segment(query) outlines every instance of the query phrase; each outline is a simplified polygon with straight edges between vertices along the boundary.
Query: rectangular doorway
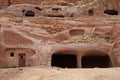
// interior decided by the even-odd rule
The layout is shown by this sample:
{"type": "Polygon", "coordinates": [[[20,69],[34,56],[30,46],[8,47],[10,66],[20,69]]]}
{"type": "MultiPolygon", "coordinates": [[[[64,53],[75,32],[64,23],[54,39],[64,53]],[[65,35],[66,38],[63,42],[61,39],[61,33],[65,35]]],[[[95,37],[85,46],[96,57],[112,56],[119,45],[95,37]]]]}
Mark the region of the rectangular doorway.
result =
{"type": "Polygon", "coordinates": [[[53,53],[52,58],[51,66],[54,66],[64,68],[77,68],[77,59],[76,55],[68,54],[54,54],[53,53]]]}
{"type": "Polygon", "coordinates": [[[97,56],[93,55],[88,56],[90,55],[86,56],[83,56],[82,59],[82,68],[93,68],[97,67],[102,68],[107,68],[111,67],[111,63],[110,59],[108,55],[100,56],[102,55],[95,55],[97,56]]]}
{"type": "Polygon", "coordinates": [[[19,67],[25,67],[26,61],[25,63],[26,59],[26,54],[19,54],[19,67]]]}

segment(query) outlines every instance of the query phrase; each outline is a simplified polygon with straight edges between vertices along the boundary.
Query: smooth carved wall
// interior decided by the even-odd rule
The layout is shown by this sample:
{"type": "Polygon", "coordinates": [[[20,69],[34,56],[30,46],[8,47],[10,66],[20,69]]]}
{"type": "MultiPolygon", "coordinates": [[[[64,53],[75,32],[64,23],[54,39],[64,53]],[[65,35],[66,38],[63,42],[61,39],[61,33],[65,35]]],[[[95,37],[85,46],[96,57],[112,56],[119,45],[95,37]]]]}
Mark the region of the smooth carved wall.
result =
{"type": "Polygon", "coordinates": [[[4,8],[8,6],[8,0],[0,0],[0,9],[4,8]]]}

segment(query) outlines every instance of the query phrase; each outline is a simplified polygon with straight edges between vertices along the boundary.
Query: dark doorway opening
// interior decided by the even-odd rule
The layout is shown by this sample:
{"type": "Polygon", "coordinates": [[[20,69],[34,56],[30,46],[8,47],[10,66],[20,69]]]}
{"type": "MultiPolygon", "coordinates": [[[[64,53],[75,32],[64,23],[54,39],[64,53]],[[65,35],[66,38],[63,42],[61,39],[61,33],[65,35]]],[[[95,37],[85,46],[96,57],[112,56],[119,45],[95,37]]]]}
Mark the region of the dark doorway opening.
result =
{"type": "Polygon", "coordinates": [[[83,56],[82,59],[82,68],[96,68],[94,67],[103,68],[107,68],[111,67],[111,63],[110,59],[108,55],[103,55],[105,56],[101,55],[103,56],[97,56],[99,55],[96,56],[90,55],[88,56],[83,56]]]}
{"type": "Polygon", "coordinates": [[[12,3],[11,2],[11,0],[8,0],[8,5],[9,7],[12,3]]]}
{"type": "Polygon", "coordinates": [[[104,13],[110,15],[118,15],[119,14],[117,10],[111,9],[113,10],[105,10],[104,13]]]}
{"type": "Polygon", "coordinates": [[[14,57],[14,53],[12,51],[10,54],[11,57],[14,57]]]}
{"type": "Polygon", "coordinates": [[[26,12],[25,15],[27,17],[34,17],[35,15],[36,14],[32,11],[30,10],[26,12]]]}
{"type": "Polygon", "coordinates": [[[24,54],[19,54],[19,67],[25,67],[25,65],[26,55],[24,54]]]}
{"type": "Polygon", "coordinates": [[[51,65],[54,66],[64,68],[77,68],[77,59],[76,55],[68,54],[70,55],[66,54],[53,54],[52,56],[52,60],[51,65]]]}
{"type": "Polygon", "coordinates": [[[94,13],[93,9],[91,9],[88,11],[89,15],[89,16],[93,16],[94,14],[94,13]]]}
{"type": "Polygon", "coordinates": [[[52,8],[53,11],[61,11],[61,8],[52,8]]]}

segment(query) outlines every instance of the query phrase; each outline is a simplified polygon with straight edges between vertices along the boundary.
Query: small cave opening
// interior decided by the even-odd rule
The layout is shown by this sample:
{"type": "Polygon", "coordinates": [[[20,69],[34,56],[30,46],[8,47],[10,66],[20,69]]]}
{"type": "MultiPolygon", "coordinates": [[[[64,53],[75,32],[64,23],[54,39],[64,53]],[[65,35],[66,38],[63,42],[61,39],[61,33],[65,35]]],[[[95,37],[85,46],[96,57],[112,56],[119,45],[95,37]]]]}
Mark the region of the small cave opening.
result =
{"type": "Polygon", "coordinates": [[[14,52],[11,52],[10,55],[12,57],[14,57],[14,52]]]}
{"type": "Polygon", "coordinates": [[[64,68],[77,68],[77,56],[72,54],[54,54],[53,53],[52,58],[51,66],[54,66],[64,68]]]}
{"type": "Polygon", "coordinates": [[[71,36],[75,36],[84,35],[85,31],[82,29],[72,29],[74,30],[70,30],[69,33],[71,36]]]}
{"type": "Polygon", "coordinates": [[[118,11],[113,9],[111,10],[108,9],[104,11],[105,14],[112,15],[118,15],[120,13],[118,11]]]}
{"type": "Polygon", "coordinates": [[[27,17],[34,17],[35,16],[35,12],[34,12],[30,10],[26,12],[25,15],[27,17]]]}
{"type": "Polygon", "coordinates": [[[112,66],[110,59],[108,55],[86,55],[88,56],[83,56],[82,59],[82,68],[97,68],[95,67],[102,68],[108,68],[112,66]]]}
{"type": "Polygon", "coordinates": [[[52,8],[53,11],[61,11],[61,8],[55,7],[57,8],[52,8]]]}
{"type": "Polygon", "coordinates": [[[89,16],[93,16],[94,14],[93,8],[92,10],[91,8],[88,12],[89,16]]]}
{"type": "Polygon", "coordinates": [[[8,0],[8,5],[9,7],[12,3],[11,0],[8,0]]]}

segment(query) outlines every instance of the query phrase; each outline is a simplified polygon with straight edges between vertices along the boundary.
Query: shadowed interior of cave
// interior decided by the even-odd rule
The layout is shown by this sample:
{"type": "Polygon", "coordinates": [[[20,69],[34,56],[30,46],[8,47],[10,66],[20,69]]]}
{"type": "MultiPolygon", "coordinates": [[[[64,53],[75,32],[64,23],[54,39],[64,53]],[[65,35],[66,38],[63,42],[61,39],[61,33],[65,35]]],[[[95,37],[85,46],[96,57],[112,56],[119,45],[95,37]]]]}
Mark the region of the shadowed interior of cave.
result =
{"type": "Polygon", "coordinates": [[[87,56],[83,56],[82,59],[82,68],[96,68],[94,67],[103,68],[107,68],[111,67],[111,63],[110,59],[108,55],[103,55],[105,56],[101,55],[103,56],[99,55],[101,56],[97,55],[98,56],[93,55],[89,55],[87,56]]]}
{"type": "Polygon", "coordinates": [[[91,9],[88,11],[89,15],[89,16],[93,16],[94,14],[94,13],[93,9],[91,9]]]}
{"type": "Polygon", "coordinates": [[[35,15],[36,14],[32,11],[27,11],[25,14],[26,17],[34,17],[35,15]]]}
{"type": "Polygon", "coordinates": [[[54,66],[64,68],[77,68],[77,59],[76,55],[68,54],[54,54],[53,53],[52,58],[51,66],[54,66]]]}
{"type": "Polygon", "coordinates": [[[119,14],[118,11],[113,9],[114,10],[105,10],[104,13],[110,15],[118,15],[119,14]]]}

